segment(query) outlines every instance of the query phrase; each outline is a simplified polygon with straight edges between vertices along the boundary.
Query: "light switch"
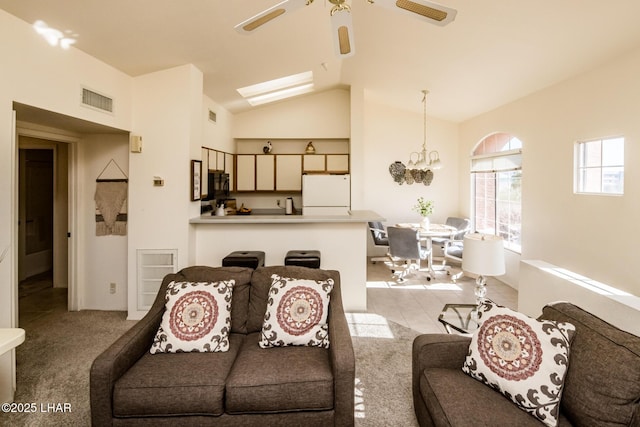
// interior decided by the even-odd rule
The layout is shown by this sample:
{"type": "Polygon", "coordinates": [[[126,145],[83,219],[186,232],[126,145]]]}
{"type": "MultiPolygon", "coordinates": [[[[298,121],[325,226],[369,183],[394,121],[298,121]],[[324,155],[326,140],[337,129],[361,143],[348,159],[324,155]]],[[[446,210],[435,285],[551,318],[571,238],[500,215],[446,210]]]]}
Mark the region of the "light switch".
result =
{"type": "Polygon", "coordinates": [[[141,153],[142,151],[142,137],[137,135],[130,135],[130,151],[133,153],[141,153]]]}

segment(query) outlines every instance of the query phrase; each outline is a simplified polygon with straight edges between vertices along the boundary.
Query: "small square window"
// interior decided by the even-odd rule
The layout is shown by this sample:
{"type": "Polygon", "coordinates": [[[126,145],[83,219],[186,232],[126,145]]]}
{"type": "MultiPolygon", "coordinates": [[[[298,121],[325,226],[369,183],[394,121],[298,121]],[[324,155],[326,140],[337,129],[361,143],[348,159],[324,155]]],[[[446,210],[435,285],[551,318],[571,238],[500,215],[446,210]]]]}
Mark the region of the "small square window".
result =
{"type": "Polygon", "coordinates": [[[603,194],[624,194],[624,137],[606,139],[578,142],[576,147],[575,193],[603,194]]]}

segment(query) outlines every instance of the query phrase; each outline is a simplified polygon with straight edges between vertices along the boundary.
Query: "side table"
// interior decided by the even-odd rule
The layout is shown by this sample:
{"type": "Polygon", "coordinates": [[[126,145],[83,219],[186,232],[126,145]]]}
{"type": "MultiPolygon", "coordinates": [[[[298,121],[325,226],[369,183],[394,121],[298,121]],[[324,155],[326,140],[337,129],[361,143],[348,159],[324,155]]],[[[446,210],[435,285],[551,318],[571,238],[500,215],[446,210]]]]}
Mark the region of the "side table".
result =
{"type": "Polygon", "coordinates": [[[479,327],[477,320],[477,304],[446,304],[443,308],[437,320],[443,325],[448,334],[454,333],[471,334],[479,327]]]}
{"type": "Polygon", "coordinates": [[[16,347],[24,342],[25,338],[25,333],[24,329],[18,328],[0,328],[0,355],[16,347]]]}

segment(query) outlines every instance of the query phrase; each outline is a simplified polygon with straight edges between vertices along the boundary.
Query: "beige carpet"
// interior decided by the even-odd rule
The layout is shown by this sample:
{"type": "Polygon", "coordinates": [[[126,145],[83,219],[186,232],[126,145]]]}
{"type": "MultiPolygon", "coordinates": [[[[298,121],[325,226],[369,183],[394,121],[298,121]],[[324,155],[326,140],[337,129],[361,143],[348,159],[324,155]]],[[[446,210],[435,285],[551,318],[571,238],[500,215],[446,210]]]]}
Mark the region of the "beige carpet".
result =
{"type": "MultiPolygon", "coordinates": [[[[10,414],[0,413],[0,426],[90,426],[89,385],[89,369],[94,358],[135,322],[125,320],[126,313],[99,311],[64,312],[54,311],[39,317],[26,325],[28,338],[17,350],[17,387],[15,402],[36,404],[38,410],[34,413],[10,414]],[[72,410],[65,412],[41,412],[42,404],[46,408],[50,404],[66,404],[72,410]]],[[[387,320],[378,314],[348,314],[356,358],[356,400],[355,423],[358,427],[379,426],[417,426],[412,408],[410,379],[411,367],[411,342],[417,333],[387,320]]]]}

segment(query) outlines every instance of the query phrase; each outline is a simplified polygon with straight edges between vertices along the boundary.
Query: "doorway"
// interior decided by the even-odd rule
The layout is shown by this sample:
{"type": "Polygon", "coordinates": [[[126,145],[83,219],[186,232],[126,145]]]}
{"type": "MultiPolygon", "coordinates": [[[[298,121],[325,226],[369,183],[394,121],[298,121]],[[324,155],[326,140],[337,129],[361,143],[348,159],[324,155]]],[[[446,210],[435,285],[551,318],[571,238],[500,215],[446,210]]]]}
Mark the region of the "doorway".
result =
{"type": "MultiPolygon", "coordinates": [[[[54,292],[58,297],[54,299],[58,305],[62,302],[67,310],[68,266],[68,245],[67,240],[68,222],[68,179],[67,144],[49,140],[20,135],[18,141],[18,294],[19,299],[44,291],[50,296],[54,292]]],[[[52,297],[37,298],[38,306],[29,308],[28,313],[19,309],[19,323],[23,323],[24,315],[34,314],[51,309],[48,304],[53,302],[52,297]]]]}

